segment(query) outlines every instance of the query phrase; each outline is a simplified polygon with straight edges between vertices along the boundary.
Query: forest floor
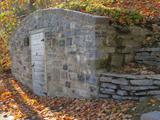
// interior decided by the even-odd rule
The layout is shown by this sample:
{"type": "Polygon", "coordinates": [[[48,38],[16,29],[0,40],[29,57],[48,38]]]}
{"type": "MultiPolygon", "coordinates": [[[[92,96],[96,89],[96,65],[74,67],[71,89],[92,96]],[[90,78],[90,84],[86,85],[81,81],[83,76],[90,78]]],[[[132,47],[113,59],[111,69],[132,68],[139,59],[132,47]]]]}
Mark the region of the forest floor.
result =
{"type": "Polygon", "coordinates": [[[0,76],[0,120],[14,120],[12,119],[19,120],[138,120],[140,115],[145,112],[156,110],[160,110],[160,101],[152,98],[142,102],[128,101],[115,101],[110,99],[106,100],[100,100],[94,99],[90,100],[82,99],[60,98],[43,97],[39,97],[35,95],[20,83],[13,78],[10,74],[3,74],[1,75],[0,76]]]}

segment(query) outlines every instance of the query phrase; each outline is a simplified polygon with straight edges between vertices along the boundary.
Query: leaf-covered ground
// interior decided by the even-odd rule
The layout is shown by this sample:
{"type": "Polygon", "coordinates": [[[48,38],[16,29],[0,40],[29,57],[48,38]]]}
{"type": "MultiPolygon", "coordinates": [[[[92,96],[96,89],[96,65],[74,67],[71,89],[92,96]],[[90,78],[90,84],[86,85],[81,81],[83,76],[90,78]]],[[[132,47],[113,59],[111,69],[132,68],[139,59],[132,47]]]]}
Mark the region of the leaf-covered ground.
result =
{"type": "Polygon", "coordinates": [[[91,100],[79,99],[61,98],[39,97],[35,96],[34,94],[30,92],[23,86],[18,82],[9,74],[4,74],[6,75],[0,75],[0,114],[5,116],[3,117],[12,116],[17,120],[21,120],[25,119],[32,120],[131,120],[131,115],[127,114],[128,110],[134,107],[135,102],[131,101],[125,101],[121,102],[110,100],[91,100]]]}
{"type": "Polygon", "coordinates": [[[141,64],[136,63],[132,62],[133,63],[129,63],[121,67],[113,69],[110,71],[112,72],[124,74],[128,73],[126,74],[141,75],[153,75],[160,74],[160,69],[155,67],[156,66],[152,66],[141,64]]]}
{"type": "Polygon", "coordinates": [[[16,120],[139,120],[140,117],[142,113],[153,111],[160,110],[160,100],[153,98],[151,98],[141,102],[129,101],[114,101],[110,99],[106,100],[98,100],[94,99],[90,100],[80,99],[62,98],[40,97],[36,96],[20,83],[15,80],[10,74],[2,74],[4,75],[0,75],[0,120],[13,120],[13,118],[16,120]]]}

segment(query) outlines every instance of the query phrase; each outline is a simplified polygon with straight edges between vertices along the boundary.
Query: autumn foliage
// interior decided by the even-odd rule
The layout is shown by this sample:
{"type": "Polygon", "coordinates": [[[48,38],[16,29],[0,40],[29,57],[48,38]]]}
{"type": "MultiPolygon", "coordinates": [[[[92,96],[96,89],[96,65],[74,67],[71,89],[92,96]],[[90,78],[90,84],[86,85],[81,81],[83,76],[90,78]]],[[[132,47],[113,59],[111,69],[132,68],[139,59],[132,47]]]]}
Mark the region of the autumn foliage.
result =
{"type": "Polygon", "coordinates": [[[17,22],[17,19],[15,14],[14,13],[14,8],[11,6],[15,3],[13,1],[9,0],[10,1],[6,1],[0,2],[0,29],[1,27],[0,32],[0,72],[6,71],[6,70],[10,69],[10,64],[9,49],[8,40],[12,31],[13,31],[16,26],[17,22]]]}
{"type": "Polygon", "coordinates": [[[94,99],[90,100],[81,99],[61,98],[38,97],[36,96],[18,82],[12,77],[11,76],[6,74],[7,75],[0,75],[0,106],[0,115],[2,110],[6,116],[10,116],[8,115],[14,116],[15,120],[31,119],[46,120],[98,120],[96,119],[103,120],[122,120],[127,119],[129,120],[132,116],[128,114],[127,113],[128,110],[134,106],[135,102],[131,101],[115,102],[117,101],[109,100],[98,100],[94,99]]]}
{"type": "Polygon", "coordinates": [[[79,11],[93,14],[105,16],[109,16],[112,20],[117,22],[121,24],[133,24],[146,23],[147,20],[157,21],[157,19],[160,15],[160,0],[79,0],[70,0],[69,2],[58,5],[57,7],[71,9],[79,11]]]}

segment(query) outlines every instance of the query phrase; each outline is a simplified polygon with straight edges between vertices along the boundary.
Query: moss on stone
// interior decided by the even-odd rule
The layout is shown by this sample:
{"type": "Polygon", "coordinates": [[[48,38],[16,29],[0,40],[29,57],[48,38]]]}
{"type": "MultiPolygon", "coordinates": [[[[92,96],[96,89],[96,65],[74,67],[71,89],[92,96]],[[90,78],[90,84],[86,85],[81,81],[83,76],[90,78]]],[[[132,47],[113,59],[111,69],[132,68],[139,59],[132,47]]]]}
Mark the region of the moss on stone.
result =
{"type": "Polygon", "coordinates": [[[110,71],[110,69],[111,55],[110,55],[106,57],[100,58],[95,61],[96,69],[104,69],[108,71],[109,69],[110,71]]]}

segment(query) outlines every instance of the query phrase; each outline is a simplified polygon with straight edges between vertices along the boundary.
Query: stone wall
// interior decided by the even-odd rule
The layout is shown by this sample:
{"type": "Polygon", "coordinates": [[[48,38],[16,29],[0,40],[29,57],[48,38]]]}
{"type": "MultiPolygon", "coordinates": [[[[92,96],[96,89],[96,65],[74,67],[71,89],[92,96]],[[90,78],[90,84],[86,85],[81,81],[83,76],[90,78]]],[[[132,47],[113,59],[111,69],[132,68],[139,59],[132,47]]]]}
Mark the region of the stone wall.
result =
{"type": "Polygon", "coordinates": [[[99,82],[99,97],[102,98],[111,98],[119,100],[124,100],[128,99],[137,100],[142,100],[152,96],[156,97],[160,97],[160,75],[137,75],[121,74],[117,74],[106,73],[102,74],[99,74],[99,78],[98,76],[99,82]]]}
{"type": "Polygon", "coordinates": [[[155,23],[151,24],[151,22],[147,23],[146,25],[138,26],[133,25],[129,26],[113,25],[115,24],[106,25],[105,23],[100,25],[98,23],[96,26],[96,30],[100,30],[101,28],[101,33],[98,33],[96,36],[97,54],[97,56],[96,65],[98,69],[105,69],[108,71],[109,71],[113,68],[118,67],[120,67],[127,63],[135,61],[135,50],[142,47],[160,47],[160,22],[155,23]]]}
{"type": "MultiPolygon", "coordinates": [[[[96,55],[95,37],[97,33],[96,34],[95,27],[97,23],[99,25],[103,23],[108,24],[107,17],[97,16],[69,10],[59,9],[47,9],[45,10],[39,10],[33,13],[26,18],[24,20],[21,24],[13,34],[10,41],[10,47],[12,62],[12,73],[16,78],[16,79],[20,81],[31,89],[33,89],[32,71],[31,58],[31,48],[30,33],[39,30],[43,30],[45,37],[44,41],[45,43],[45,84],[41,84],[41,87],[43,87],[43,93],[44,93],[50,96],[58,96],[81,97],[89,98],[92,97],[97,97],[97,81],[95,75],[95,66],[94,62],[96,55]]],[[[97,32],[101,32],[100,28],[97,32]]]]}
{"type": "MultiPolygon", "coordinates": [[[[47,52],[46,59],[46,64],[47,74],[46,72],[48,86],[47,87],[48,95],[53,96],[60,96],[81,97],[97,97],[97,81],[95,75],[95,71],[94,60],[96,55],[95,38],[96,33],[95,32],[95,24],[98,24],[98,17],[93,18],[88,16],[89,15],[79,14],[76,19],[75,17],[77,16],[69,17],[69,13],[68,15],[62,15],[64,16],[57,15],[57,18],[52,24],[56,25],[53,28],[52,27],[46,35],[46,54],[47,52]]],[[[103,17],[99,17],[104,23],[103,18],[103,17]]]]}
{"type": "Polygon", "coordinates": [[[136,51],[135,61],[140,64],[144,64],[152,66],[159,68],[160,68],[160,48],[143,48],[136,51]]]}
{"type": "MultiPolygon", "coordinates": [[[[145,40],[148,39],[148,35],[150,39],[154,39],[155,34],[153,31],[149,30],[144,27],[132,26],[128,26],[126,31],[117,30],[117,29],[115,26],[111,25],[102,25],[104,24],[98,25],[97,23],[96,28],[96,30],[100,30],[101,28],[101,33],[98,33],[97,31],[96,39],[97,53],[97,57],[96,64],[98,69],[105,69],[109,71],[113,68],[118,67],[120,67],[127,63],[132,62],[135,60],[135,50],[139,48],[141,48],[144,43],[145,40]]],[[[125,27],[123,28],[122,26],[122,29],[125,29],[125,27]]],[[[159,34],[158,32],[157,34],[159,34]]]]}
{"type": "MultiPolygon", "coordinates": [[[[139,48],[143,45],[143,40],[149,35],[150,38],[154,37],[153,32],[142,27],[133,26],[125,27],[121,27],[124,29],[120,29],[120,26],[110,25],[108,18],[101,16],[96,16],[88,14],[75,11],[60,9],[48,9],[44,10],[39,10],[33,13],[26,18],[24,20],[11,37],[10,43],[10,47],[12,62],[12,74],[20,81],[31,89],[33,89],[32,71],[31,56],[31,43],[30,39],[31,33],[38,30],[42,30],[45,36],[44,43],[45,41],[45,76],[44,78],[45,82],[40,86],[44,88],[42,92],[50,96],[60,96],[79,97],[90,98],[95,97],[99,97],[98,94],[100,93],[100,97],[110,97],[120,99],[140,99],[137,97],[149,96],[147,95],[159,94],[158,92],[159,86],[158,79],[154,79],[146,77],[140,79],[131,75],[127,75],[127,77],[122,75],[106,74],[102,74],[99,79],[99,85],[97,79],[96,74],[100,68],[100,70],[105,69],[109,70],[113,67],[119,67],[125,64],[134,60],[135,53],[135,49],[139,48]],[[146,81],[146,85],[142,85],[142,81],[146,81]],[[135,82],[135,79],[138,79],[138,86],[135,82]],[[100,86],[100,91],[98,90],[100,86]],[[157,81],[157,85],[155,84],[157,81]]],[[[157,54],[155,51],[150,54],[157,54]]],[[[139,54],[137,51],[137,56],[139,54]]]]}

